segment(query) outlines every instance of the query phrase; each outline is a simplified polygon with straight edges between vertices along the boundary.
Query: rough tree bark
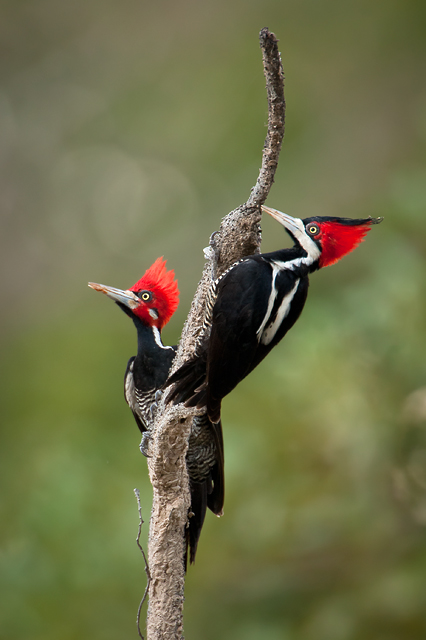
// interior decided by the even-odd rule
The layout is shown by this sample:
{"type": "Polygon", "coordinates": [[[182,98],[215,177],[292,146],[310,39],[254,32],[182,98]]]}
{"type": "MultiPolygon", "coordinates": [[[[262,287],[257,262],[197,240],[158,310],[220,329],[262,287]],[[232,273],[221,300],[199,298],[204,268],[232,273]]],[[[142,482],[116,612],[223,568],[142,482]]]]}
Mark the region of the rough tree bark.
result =
{"type": "MultiPolygon", "coordinates": [[[[165,406],[161,402],[153,431],[148,462],[149,474],[153,489],[153,504],[150,523],[148,550],[148,559],[150,574],[147,632],[148,640],[179,640],[183,637],[184,567],[184,539],[183,534],[190,502],[188,479],[185,460],[192,416],[197,411],[180,406],[165,406]]],[[[261,217],[260,205],[264,203],[273,183],[284,133],[285,104],[284,95],[284,79],[277,38],[266,28],[259,32],[268,100],[268,129],[263,151],[262,164],[257,181],[247,201],[223,218],[219,231],[211,236],[209,246],[205,251],[206,263],[184,328],[174,364],[174,369],[192,354],[203,322],[205,295],[212,282],[237,259],[260,251],[261,230],[259,225],[261,217]]]]}

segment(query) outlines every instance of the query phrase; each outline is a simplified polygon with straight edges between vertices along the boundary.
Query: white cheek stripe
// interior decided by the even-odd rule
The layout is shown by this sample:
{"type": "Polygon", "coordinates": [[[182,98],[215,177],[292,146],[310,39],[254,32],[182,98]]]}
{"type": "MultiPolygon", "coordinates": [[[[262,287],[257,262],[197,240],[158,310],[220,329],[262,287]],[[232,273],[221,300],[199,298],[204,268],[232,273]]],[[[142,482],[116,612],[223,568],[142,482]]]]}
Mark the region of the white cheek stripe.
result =
{"type": "Polygon", "coordinates": [[[319,248],[315,242],[307,233],[304,225],[301,219],[294,219],[298,228],[298,232],[297,233],[293,227],[292,232],[293,234],[299,242],[302,247],[308,254],[307,258],[302,258],[302,262],[309,265],[319,258],[321,252],[319,248]]]}
{"type": "Polygon", "coordinates": [[[291,304],[299,284],[300,280],[297,280],[292,290],[284,297],[278,310],[275,319],[266,329],[262,334],[261,339],[261,344],[268,345],[272,341],[283,320],[288,314],[290,310],[291,304]]]}
{"type": "Polygon", "coordinates": [[[256,333],[259,343],[265,326],[269,318],[273,308],[277,294],[277,290],[275,284],[276,278],[281,266],[273,262],[272,264],[273,274],[271,290],[268,302],[266,313],[261,324],[258,329],[256,333]]]}

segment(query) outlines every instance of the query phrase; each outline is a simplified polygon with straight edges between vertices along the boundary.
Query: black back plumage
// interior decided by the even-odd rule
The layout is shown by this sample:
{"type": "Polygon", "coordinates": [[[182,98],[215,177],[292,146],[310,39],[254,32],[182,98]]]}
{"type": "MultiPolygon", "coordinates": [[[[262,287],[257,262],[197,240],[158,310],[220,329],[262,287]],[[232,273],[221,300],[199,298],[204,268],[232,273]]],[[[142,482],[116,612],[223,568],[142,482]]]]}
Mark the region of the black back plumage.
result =
{"type": "Polygon", "coordinates": [[[308,270],[303,264],[295,268],[283,266],[301,255],[294,248],[272,253],[251,256],[235,264],[212,287],[214,301],[211,307],[211,317],[206,318],[205,325],[207,330],[197,346],[195,356],[189,360],[168,379],[167,385],[173,385],[167,398],[176,402],[185,402],[186,406],[206,407],[207,413],[213,423],[220,420],[221,400],[245,377],[255,368],[296,322],[304,306],[308,289],[308,270]]]}

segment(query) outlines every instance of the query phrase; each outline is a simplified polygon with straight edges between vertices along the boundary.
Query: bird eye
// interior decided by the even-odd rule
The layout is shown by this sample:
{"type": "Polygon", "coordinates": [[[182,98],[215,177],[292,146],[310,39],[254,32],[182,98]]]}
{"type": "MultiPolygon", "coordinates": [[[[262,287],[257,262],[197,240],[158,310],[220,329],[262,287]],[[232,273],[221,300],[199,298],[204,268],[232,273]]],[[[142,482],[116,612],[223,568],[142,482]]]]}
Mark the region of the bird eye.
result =
{"type": "Polygon", "coordinates": [[[150,300],[151,300],[152,296],[150,292],[146,291],[141,291],[143,292],[138,292],[138,296],[142,301],[146,302],[150,300]]]}
{"type": "Polygon", "coordinates": [[[317,235],[319,232],[319,228],[318,226],[314,224],[310,224],[309,226],[308,224],[307,230],[310,235],[317,235]]]}

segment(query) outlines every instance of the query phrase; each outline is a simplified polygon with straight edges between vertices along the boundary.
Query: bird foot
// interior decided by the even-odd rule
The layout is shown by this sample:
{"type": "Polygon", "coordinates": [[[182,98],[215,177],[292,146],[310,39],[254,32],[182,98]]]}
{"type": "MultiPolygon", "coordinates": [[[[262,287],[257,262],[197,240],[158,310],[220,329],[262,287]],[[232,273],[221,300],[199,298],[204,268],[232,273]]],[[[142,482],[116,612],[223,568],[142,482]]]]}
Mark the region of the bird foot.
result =
{"type": "Polygon", "coordinates": [[[156,415],[158,409],[158,405],[157,403],[153,403],[150,407],[150,415],[151,423],[153,423],[155,421],[156,415]]]}
{"type": "Polygon", "coordinates": [[[158,404],[160,401],[162,397],[163,393],[160,389],[155,392],[155,402],[151,404],[150,409],[150,411],[151,421],[154,422],[158,408],[158,404]]]}
{"type": "Polygon", "coordinates": [[[149,453],[151,442],[151,435],[149,431],[145,431],[142,436],[142,438],[141,442],[139,446],[141,452],[144,456],[148,458],[151,457],[149,453]]]}

